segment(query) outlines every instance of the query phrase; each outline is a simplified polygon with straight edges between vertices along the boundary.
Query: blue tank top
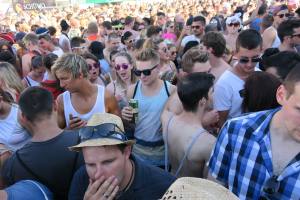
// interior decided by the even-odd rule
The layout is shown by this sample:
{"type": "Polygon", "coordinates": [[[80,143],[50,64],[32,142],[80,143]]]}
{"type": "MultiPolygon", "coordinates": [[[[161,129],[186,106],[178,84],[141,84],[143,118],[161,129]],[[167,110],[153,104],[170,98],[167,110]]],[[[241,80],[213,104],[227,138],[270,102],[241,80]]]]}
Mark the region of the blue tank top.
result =
{"type": "MultiPolygon", "coordinates": [[[[163,85],[158,93],[154,96],[149,97],[142,94],[141,85],[139,82],[136,93],[134,99],[138,100],[138,119],[135,130],[135,139],[142,140],[150,142],[154,142],[162,140],[162,133],[160,117],[166,102],[167,102],[169,96],[164,85],[163,85]]],[[[168,88],[170,88],[171,83],[166,82],[168,88]]]]}

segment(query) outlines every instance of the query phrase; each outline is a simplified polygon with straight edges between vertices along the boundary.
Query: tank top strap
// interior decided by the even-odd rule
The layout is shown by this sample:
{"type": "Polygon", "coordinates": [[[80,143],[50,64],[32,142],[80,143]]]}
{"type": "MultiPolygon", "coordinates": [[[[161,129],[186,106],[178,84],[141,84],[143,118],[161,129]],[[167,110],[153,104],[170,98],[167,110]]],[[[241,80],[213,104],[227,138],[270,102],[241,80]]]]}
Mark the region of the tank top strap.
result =
{"type": "Polygon", "coordinates": [[[105,88],[103,86],[99,85],[97,85],[98,91],[96,102],[94,108],[93,106],[92,113],[93,111],[98,112],[105,112],[105,88]]]}
{"type": "Polygon", "coordinates": [[[72,104],[71,106],[70,92],[69,91],[65,91],[63,94],[63,100],[64,112],[66,124],[66,127],[70,126],[69,125],[69,115],[72,114],[71,108],[72,104]]]}
{"type": "Polygon", "coordinates": [[[173,114],[169,119],[167,123],[166,131],[165,136],[166,134],[165,139],[165,171],[167,171],[168,173],[169,165],[168,150],[168,144],[169,128],[172,120],[174,116],[173,114]]]}
{"type": "Polygon", "coordinates": [[[179,166],[175,174],[175,177],[177,177],[183,166],[184,162],[189,154],[194,144],[200,136],[202,133],[206,132],[206,130],[202,128],[200,128],[200,130],[194,134],[191,140],[187,149],[187,151],[185,151],[185,153],[183,157],[180,162],[179,166]]]}

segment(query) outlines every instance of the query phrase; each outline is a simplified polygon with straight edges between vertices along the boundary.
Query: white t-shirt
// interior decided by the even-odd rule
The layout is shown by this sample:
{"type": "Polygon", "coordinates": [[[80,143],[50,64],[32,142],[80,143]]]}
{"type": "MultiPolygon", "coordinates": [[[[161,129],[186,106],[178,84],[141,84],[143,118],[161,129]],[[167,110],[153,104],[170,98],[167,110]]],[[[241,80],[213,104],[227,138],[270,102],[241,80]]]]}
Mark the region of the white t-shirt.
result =
{"type": "Polygon", "coordinates": [[[58,57],[62,56],[64,53],[62,49],[58,47],[55,47],[54,51],[52,53],[56,54],[58,57]]]}
{"type": "Polygon", "coordinates": [[[200,44],[200,39],[194,35],[187,35],[189,36],[185,36],[182,40],[181,45],[182,47],[186,47],[184,46],[190,41],[198,41],[200,44]]]}
{"type": "Polygon", "coordinates": [[[213,98],[214,96],[214,108],[218,111],[224,111],[229,110],[228,119],[236,117],[240,115],[241,113],[241,107],[243,99],[241,97],[239,92],[243,89],[244,89],[244,81],[232,72],[228,70],[226,70],[221,76],[215,84],[213,98]]]}
{"type": "Polygon", "coordinates": [[[18,114],[18,105],[14,104],[11,106],[11,110],[8,116],[4,119],[0,119],[0,143],[4,144],[10,148],[14,151],[20,148],[26,144],[29,141],[30,137],[27,132],[19,123],[17,118],[18,114]]]}

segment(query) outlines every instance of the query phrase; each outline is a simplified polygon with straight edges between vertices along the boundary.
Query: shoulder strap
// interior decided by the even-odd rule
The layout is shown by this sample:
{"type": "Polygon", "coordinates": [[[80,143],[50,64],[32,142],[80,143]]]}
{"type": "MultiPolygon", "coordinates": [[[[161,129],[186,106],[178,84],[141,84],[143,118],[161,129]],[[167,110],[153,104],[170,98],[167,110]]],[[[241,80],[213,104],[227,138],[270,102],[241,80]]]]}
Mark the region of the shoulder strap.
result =
{"type": "Polygon", "coordinates": [[[168,159],[169,161],[168,154],[168,142],[169,128],[172,118],[173,120],[174,115],[170,117],[167,124],[166,133],[165,149],[165,172],[166,170],[168,173],[169,165],[168,159]]]}
{"type": "Polygon", "coordinates": [[[20,157],[19,154],[19,150],[17,150],[16,153],[16,157],[17,159],[20,163],[23,168],[28,172],[39,182],[45,185],[46,187],[50,189],[51,188],[53,188],[49,186],[52,184],[47,183],[49,182],[39,176],[30,169],[23,161],[20,157]]]}
{"type": "Polygon", "coordinates": [[[31,84],[27,76],[24,77],[29,87],[31,86],[31,84]]]}
{"type": "Polygon", "coordinates": [[[188,147],[188,148],[180,162],[179,166],[175,174],[175,177],[177,177],[183,166],[184,162],[191,150],[194,144],[197,140],[200,135],[205,132],[207,131],[203,129],[200,129],[202,130],[193,135],[192,139],[188,147]]]}
{"type": "Polygon", "coordinates": [[[133,98],[132,96],[133,100],[136,94],[139,82],[138,80],[137,83],[136,83],[133,95],[133,98]]]}
{"type": "Polygon", "coordinates": [[[167,83],[164,79],[164,86],[168,97],[170,97],[170,94],[168,88],[167,83]]]}

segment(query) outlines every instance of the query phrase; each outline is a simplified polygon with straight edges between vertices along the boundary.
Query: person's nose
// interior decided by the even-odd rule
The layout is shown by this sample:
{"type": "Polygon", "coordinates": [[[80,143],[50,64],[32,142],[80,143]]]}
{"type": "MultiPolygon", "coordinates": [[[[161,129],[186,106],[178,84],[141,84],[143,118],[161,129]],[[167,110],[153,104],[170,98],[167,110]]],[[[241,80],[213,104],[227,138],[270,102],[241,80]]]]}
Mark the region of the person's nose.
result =
{"type": "Polygon", "coordinates": [[[99,178],[105,174],[104,171],[103,167],[101,165],[97,165],[96,167],[95,180],[99,179],[99,178]]]}

